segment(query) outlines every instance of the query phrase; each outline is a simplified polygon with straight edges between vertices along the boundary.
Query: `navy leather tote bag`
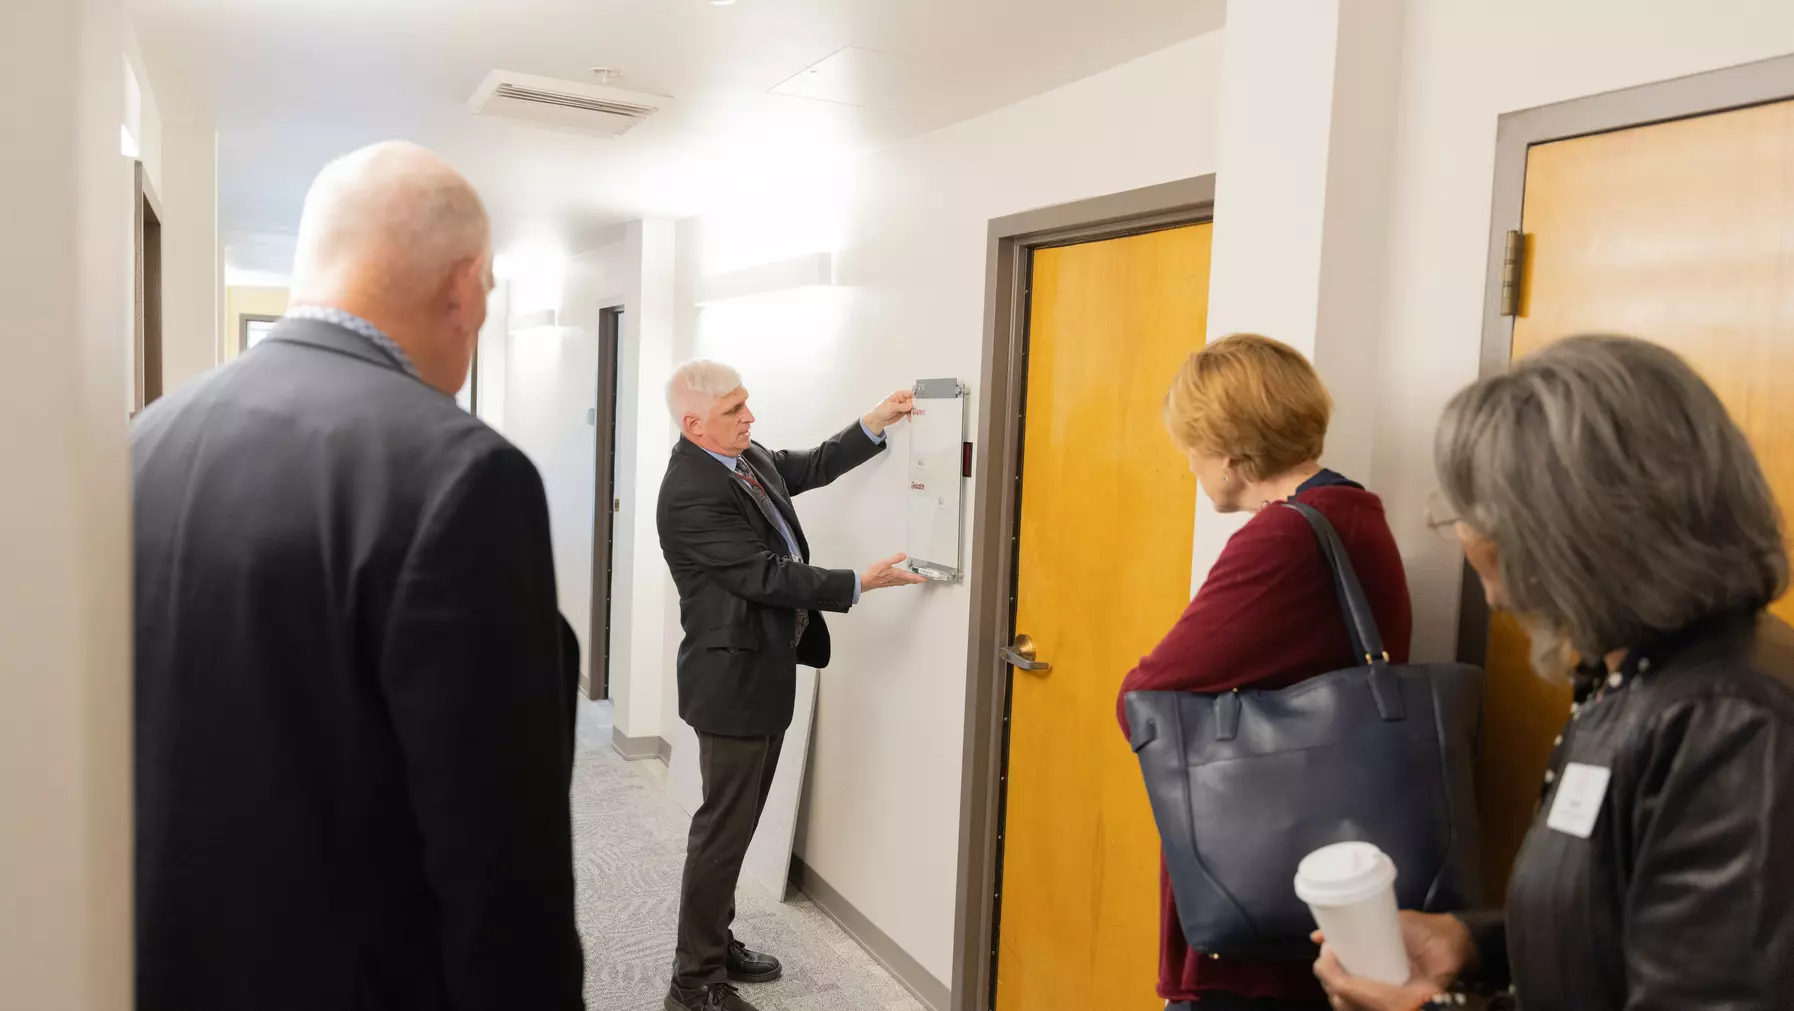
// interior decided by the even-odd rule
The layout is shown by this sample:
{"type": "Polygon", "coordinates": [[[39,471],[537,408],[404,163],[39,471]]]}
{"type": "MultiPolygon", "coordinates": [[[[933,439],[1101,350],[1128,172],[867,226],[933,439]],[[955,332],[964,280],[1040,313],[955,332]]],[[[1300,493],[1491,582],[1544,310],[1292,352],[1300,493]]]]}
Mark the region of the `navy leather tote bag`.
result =
{"type": "Polygon", "coordinates": [[[1153,809],[1185,937],[1194,951],[1220,957],[1313,958],[1313,917],[1293,890],[1297,865],[1310,851],[1341,841],[1370,841],[1390,856],[1398,869],[1397,896],[1401,908],[1436,912],[1480,908],[1479,830],[1475,792],[1475,766],[1482,724],[1483,671],[1464,664],[1390,664],[1367,600],[1338,534],[1322,514],[1306,505],[1285,502],[1308,520],[1328,561],[1358,666],[1326,673],[1284,689],[1225,693],[1135,692],[1125,699],[1131,734],[1153,809]]]}

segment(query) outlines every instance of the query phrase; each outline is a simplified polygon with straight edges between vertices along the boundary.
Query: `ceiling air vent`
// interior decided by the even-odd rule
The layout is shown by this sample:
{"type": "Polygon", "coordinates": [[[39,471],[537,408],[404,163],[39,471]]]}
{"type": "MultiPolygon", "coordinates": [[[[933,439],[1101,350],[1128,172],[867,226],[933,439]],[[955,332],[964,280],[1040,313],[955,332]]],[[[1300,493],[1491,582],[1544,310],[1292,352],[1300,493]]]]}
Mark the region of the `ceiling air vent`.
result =
{"type": "Polygon", "coordinates": [[[666,97],[627,91],[606,86],[586,84],[500,70],[491,71],[469,101],[469,109],[476,114],[524,121],[543,127],[604,137],[618,137],[668,104],[666,97]]]}

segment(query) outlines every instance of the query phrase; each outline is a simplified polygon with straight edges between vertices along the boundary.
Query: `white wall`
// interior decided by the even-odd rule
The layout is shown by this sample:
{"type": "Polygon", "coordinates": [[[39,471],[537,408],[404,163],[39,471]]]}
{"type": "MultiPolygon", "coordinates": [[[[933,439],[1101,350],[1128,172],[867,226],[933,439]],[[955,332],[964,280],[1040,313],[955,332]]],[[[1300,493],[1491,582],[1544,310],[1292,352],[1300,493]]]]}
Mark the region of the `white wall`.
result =
{"type": "Polygon", "coordinates": [[[476,347],[479,386],[476,414],[495,430],[503,431],[508,388],[508,349],[509,282],[501,282],[496,284],[488,299],[488,316],[478,336],[476,347]]]}
{"type": "Polygon", "coordinates": [[[127,67],[125,86],[127,95],[124,124],[131,132],[138,149],[138,159],[144,163],[146,178],[159,193],[162,182],[161,168],[162,122],[153,87],[140,45],[134,32],[128,22],[125,29],[124,55],[127,67]]]}
{"type": "Polygon", "coordinates": [[[13,1008],[124,1011],[131,1006],[130,636],[127,460],[125,450],[125,342],[131,167],[119,150],[124,116],[124,20],[118,0],[9,5],[0,34],[0,88],[27,99],[0,106],[7,156],[0,158],[0,309],[6,359],[0,378],[0,458],[5,461],[8,494],[0,497],[0,726],[0,810],[5,812],[4,858],[0,858],[0,1004],[13,1008]]]}
{"type": "Polygon", "coordinates": [[[1372,484],[1384,498],[1407,564],[1415,610],[1417,655],[1436,658],[1453,653],[1460,570],[1457,552],[1425,531],[1422,515],[1424,498],[1435,486],[1430,457],[1432,432],[1446,399],[1476,375],[1492,187],[1496,120],[1502,113],[1794,52],[1794,4],[1743,0],[1693,5],[1670,0],[1514,0],[1502,4],[1412,3],[1408,11],[1389,223],[1389,271],[1378,389],[1382,392],[1372,484]]]}
{"type": "MultiPolygon", "coordinates": [[[[1221,105],[1215,230],[1208,321],[1210,339],[1238,332],[1266,333],[1308,354],[1333,395],[1334,409],[1323,462],[1363,481],[1370,474],[1379,393],[1375,385],[1384,280],[1384,239],[1404,0],[1231,0],[1228,6],[1221,105]]],[[[1219,515],[1206,495],[1198,495],[1193,543],[1192,593],[1248,514],[1219,515]]]]}
{"type": "Polygon", "coordinates": [[[653,507],[673,436],[661,393],[671,368],[674,318],[672,222],[651,220],[628,223],[597,248],[566,260],[537,260],[508,282],[512,317],[548,308],[558,311],[558,328],[509,334],[504,359],[504,404],[495,426],[530,455],[542,473],[549,499],[560,607],[580,637],[583,670],[590,671],[593,641],[591,611],[596,432],[586,413],[596,407],[599,315],[603,307],[624,307],[619,344],[615,480],[621,507],[614,518],[611,691],[614,727],[626,737],[653,737],[661,734],[662,670],[666,662],[667,603],[674,592],[660,554],[653,507]]]}
{"type": "Polygon", "coordinates": [[[659,547],[656,509],[659,488],[676,435],[666,407],[665,386],[675,364],[675,226],[668,220],[631,222],[628,234],[639,250],[633,289],[625,291],[619,363],[616,487],[622,510],[616,515],[613,554],[613,631],[611,683],[615,731],[633,738],[664,736],[662,717],[665,678],[672,665],[677,640],[669,640],[668,623],[677,624],[677,595],[659,547]]]}
{"type": "MultiPolygon", "coordinates": [[[[832,434],[890,392],[925,377],[962,376],[979,395],[988,220],[1015,212],[1203,174],[1214,170],[1220,35],[1183,43],[1092,78],[886,150],[845,171],[792,181],[787,193],[767,194],[686,224],[679,235],[691,270],[705,275],[821,250],[837,250],[838,286],[769,295],[687,311],[678,352],[724,358],[743,370],[758,418],[757,438],[771,446],[805,446],[832,434]]],[[[939,980],[950,980],[969,596],[966,586],[877,591],[850,615],[834,620],[835,662],[822,678],[807,814],[800,828],[799,855],[939,980]]],[[[818,564],[857,568],[903,547],[903,469],[908,433],[897,429],[889,453],[830,488],[797,500],[818,564]]]]}
{"type": "Polygon", "coordinates": [[[212,109],[192,71],[173,56],[150,49],[137,52],[134,47],[127,55],[139,72],[146,107],[155,109],[154,122],[145,124],[144,152],[146,172],[162,204],[163,390],[168,392],[216,366],[224,355],[223,315],[224,277],[218,226],[217,137],[212,109]]]}
{"type": "Polygon", "coordinates": [[[544,480],[550,513],[559,605],[580,638],[582,670],[589,661],[589,622],[594,486],[595,428],[587,421],[587,412],[595,406],[598,362],[597,323],[598,309],[627,266],[626,242],[620,240],[511,283],[513,317],[550,307],[558,313],[559,326],[509,333],[504,380],[506,388],[502,432],[534,460],[544,480]],[[549,290],[537,297],[530,289],[539,283],[549,290]]]}

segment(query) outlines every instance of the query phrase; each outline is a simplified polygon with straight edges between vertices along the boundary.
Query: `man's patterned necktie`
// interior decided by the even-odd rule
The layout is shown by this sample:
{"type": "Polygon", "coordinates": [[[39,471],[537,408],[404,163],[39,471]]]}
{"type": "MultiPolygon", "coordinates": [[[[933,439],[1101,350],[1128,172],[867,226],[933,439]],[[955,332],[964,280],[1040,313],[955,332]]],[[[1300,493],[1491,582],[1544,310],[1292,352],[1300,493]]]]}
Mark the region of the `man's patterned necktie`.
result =
{"type": "MultiPolygon", "coordinates": [[[[743,482],[768,518],[777,515],[776,508],[765,489],[744,460],[738,459],[735,476],[743,482]]],[[[804,609],[796,609],[795,633],[792,644],[794,648],[800,644],[810,620],[809,612],[804,609]]],[[[802,559],[791,556],[792,561],[801,563],[802,559]]],[[[775,530],[779,526],[775,523],[775,530]]]]}

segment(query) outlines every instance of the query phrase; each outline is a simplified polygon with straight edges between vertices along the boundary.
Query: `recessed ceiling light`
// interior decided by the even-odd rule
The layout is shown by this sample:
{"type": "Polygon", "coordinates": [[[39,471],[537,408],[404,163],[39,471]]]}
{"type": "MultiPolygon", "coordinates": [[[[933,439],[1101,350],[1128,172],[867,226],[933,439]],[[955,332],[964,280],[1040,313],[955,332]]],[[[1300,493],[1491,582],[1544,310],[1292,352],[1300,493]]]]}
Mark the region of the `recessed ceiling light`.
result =
{"type": "Polygon", "coordinates": [[[735,4],[737,0],[708,0],[712,5],[719,6],[727,6],[735,4]]]}

